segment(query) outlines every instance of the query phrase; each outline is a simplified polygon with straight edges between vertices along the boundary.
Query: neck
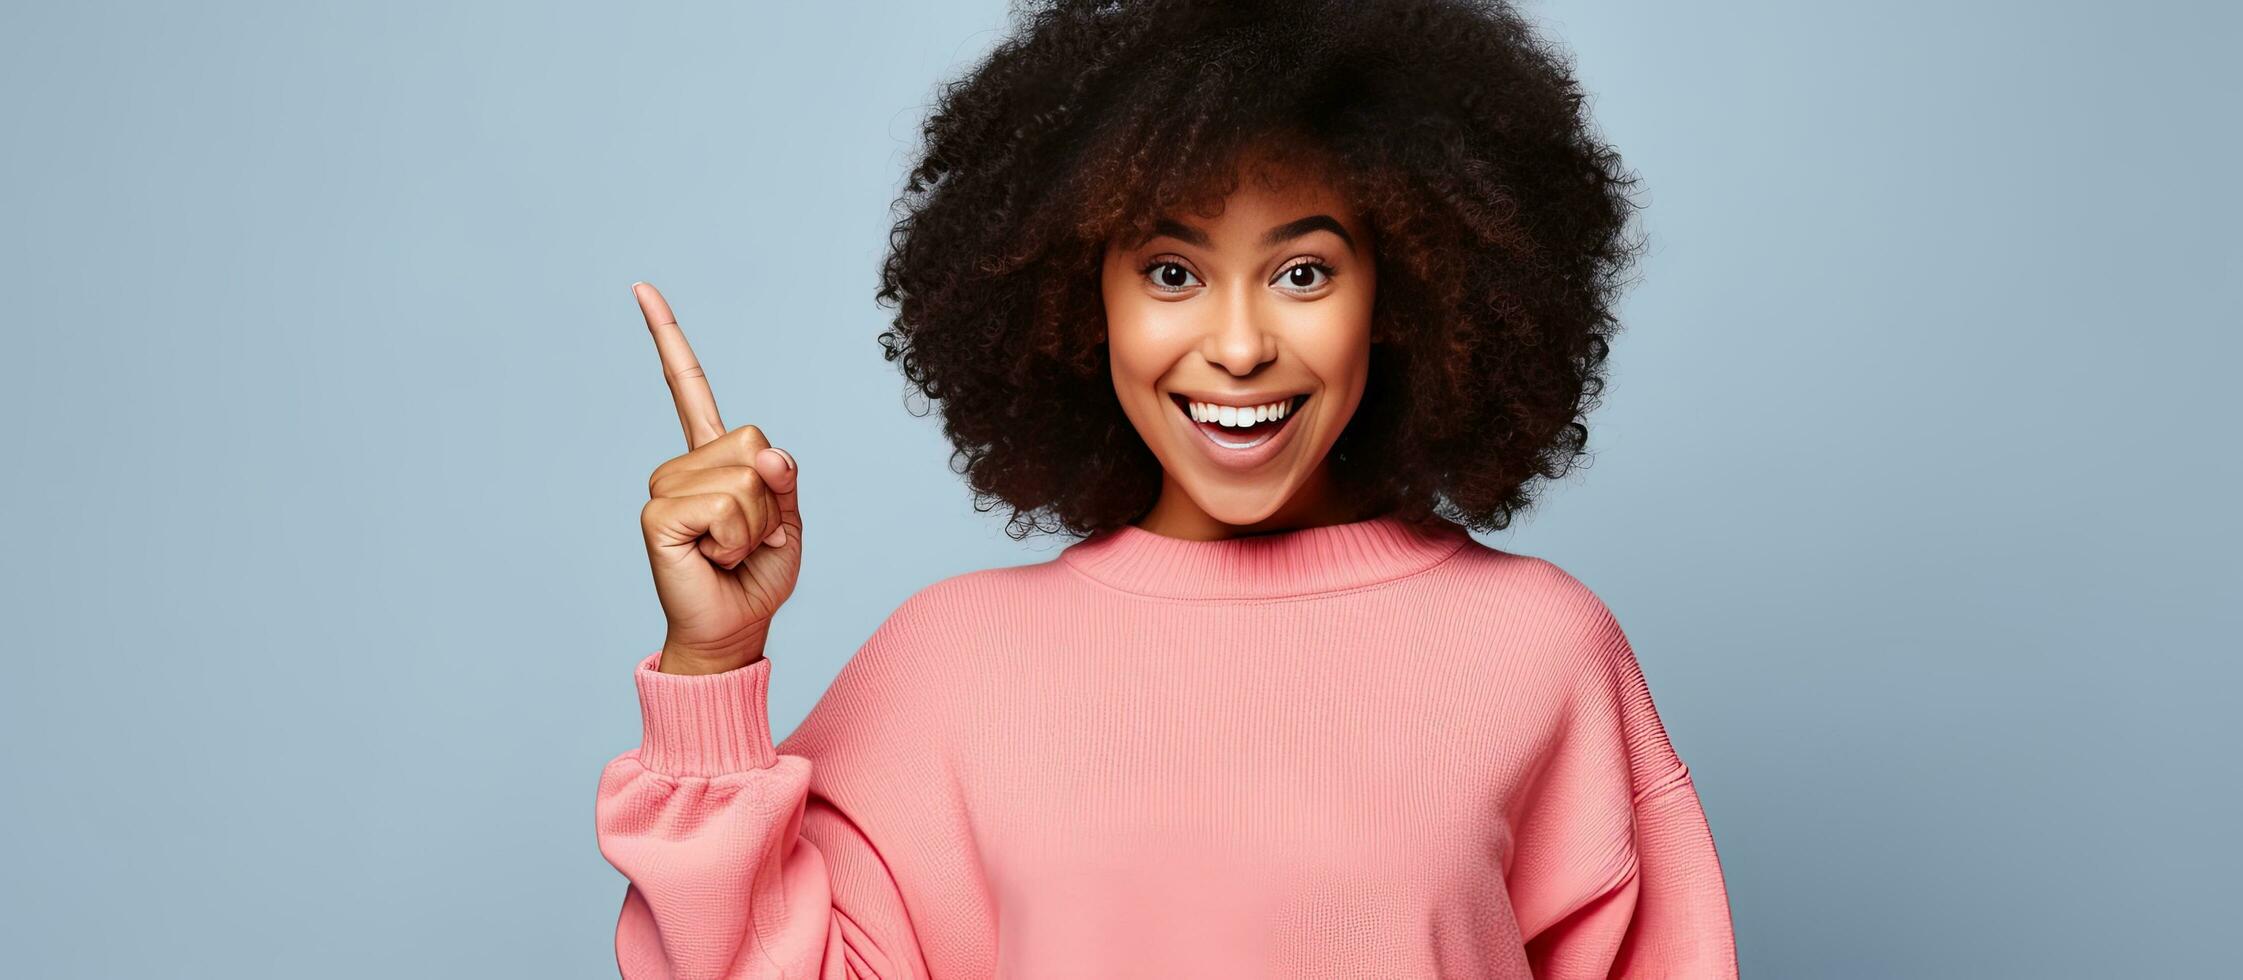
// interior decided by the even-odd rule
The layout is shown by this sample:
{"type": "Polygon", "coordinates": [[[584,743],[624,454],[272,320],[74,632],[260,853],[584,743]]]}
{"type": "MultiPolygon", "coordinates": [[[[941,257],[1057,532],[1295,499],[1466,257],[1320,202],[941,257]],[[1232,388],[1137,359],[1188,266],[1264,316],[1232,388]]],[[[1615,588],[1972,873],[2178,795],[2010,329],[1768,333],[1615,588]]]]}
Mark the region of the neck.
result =
{"type": "Polygon", "coordinates": [[[1064,549],[1059,559],[1087,577],[1124,592],[1182,600],[1283,599],[1362,588],[1424,572],[1451,558],[1472,541],[1464,527],[1436,515],[1424,521],[1406,521],[1391,512],[1362,520],[1208,539],[1175,538],[1133,524],[1099,532],[1064,549]]]}

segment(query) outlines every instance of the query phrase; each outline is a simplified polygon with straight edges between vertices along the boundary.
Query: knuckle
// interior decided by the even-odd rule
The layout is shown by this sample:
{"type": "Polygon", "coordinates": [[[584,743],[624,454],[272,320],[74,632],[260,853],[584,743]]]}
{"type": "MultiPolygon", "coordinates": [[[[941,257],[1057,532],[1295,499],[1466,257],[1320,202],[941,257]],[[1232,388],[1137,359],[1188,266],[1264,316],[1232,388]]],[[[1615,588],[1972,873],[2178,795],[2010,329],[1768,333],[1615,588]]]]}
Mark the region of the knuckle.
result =
{"type": "Polygon", "coordinates": [[[714,494],[715,505],[724,518],[729,519],[745,518],[746,514],[742,503],[736,496],[728,494],[714,494]]]}
{"type": "Polygon", "coordinates": [[[655,489],[666,481],[685,466],[685,462],[691,453],[670,458],[657,466],[650,474],[648,478],[649,495],[655,495],[655,489]]]}

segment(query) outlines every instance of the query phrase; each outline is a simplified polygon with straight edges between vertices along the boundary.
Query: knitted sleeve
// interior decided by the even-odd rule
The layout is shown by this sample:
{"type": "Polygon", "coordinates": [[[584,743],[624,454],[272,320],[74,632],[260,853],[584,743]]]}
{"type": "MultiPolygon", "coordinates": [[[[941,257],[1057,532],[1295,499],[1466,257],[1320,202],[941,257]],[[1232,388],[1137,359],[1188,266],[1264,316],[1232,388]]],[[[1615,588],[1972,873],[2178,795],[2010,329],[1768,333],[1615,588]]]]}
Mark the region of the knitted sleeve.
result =
{"type": "Polygon", "coordinates": [[[1585,607],[1588,639],[1579,662],[1585,669],[1568,705],[1566,727],[1534,783],[1517,829],[1511,891],[1531,967],[1538,980],[1574,980],[1665,977],[1722,980],[1738,976],[1734,940],[1722,869],[1689,769],[1677,754],[1657,713],[1636,655],[1608,609],[1592,598],[1585,607]]]}
{"type": "Polygon", "coordinates": [[[774,747],[767,720],[770,659],[712,676],[660,673],[659,652],[638,662],[635,673],[643,724],[642,743],[606,765],[598,789],[595,826],[602,855],[629,880],[614,937],[618,965],[623,978],[924,978],[930,971],[913,914],[929,909],[970,913],[974,905],[944,892],[972,862],[943,803],[948,797],[932,715],[912,696],[923,675],[914,671],[913,632],[892,616],[843,669],[793,737],[774,747]]]}

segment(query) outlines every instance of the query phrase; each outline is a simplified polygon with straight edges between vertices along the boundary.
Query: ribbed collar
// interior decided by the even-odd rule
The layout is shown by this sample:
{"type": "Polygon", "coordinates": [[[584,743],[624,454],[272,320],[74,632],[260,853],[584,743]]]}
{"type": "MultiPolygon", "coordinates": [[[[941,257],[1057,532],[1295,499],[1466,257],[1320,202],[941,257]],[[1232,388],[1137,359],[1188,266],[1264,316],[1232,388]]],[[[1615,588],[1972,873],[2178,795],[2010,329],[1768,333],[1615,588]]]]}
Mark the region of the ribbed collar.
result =
{"type": "Polygon", "coordinates": [[[1206,541],[1170,537],[1128,525],[1094,534],[1062,550],[1059,558],[1090,578],[1126,591],[1160,597],[1221,599],[1274,598],[1343,590],[1387,581],[1428,569],[1455,554],[1471,540],[1467,528],[1436,515],[1417,525],[1390,514],[1366,520],[1206,541]]]}

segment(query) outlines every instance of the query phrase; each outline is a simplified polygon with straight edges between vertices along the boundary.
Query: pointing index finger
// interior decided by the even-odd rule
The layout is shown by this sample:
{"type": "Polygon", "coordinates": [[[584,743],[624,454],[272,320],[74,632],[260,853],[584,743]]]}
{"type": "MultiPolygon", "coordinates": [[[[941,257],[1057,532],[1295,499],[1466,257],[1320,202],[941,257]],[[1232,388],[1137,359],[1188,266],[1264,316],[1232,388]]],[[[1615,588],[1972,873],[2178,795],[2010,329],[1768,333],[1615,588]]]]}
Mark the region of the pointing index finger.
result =
{"type": "Polygon", "coordinates": [[[665,377],[670,387],[689,449],[696,449],[723,435],[725,431],[713,394],[702,369],[666,301],[651,284],[639,282],[633,284],[633,290],[658,350],[665,377]]]}

